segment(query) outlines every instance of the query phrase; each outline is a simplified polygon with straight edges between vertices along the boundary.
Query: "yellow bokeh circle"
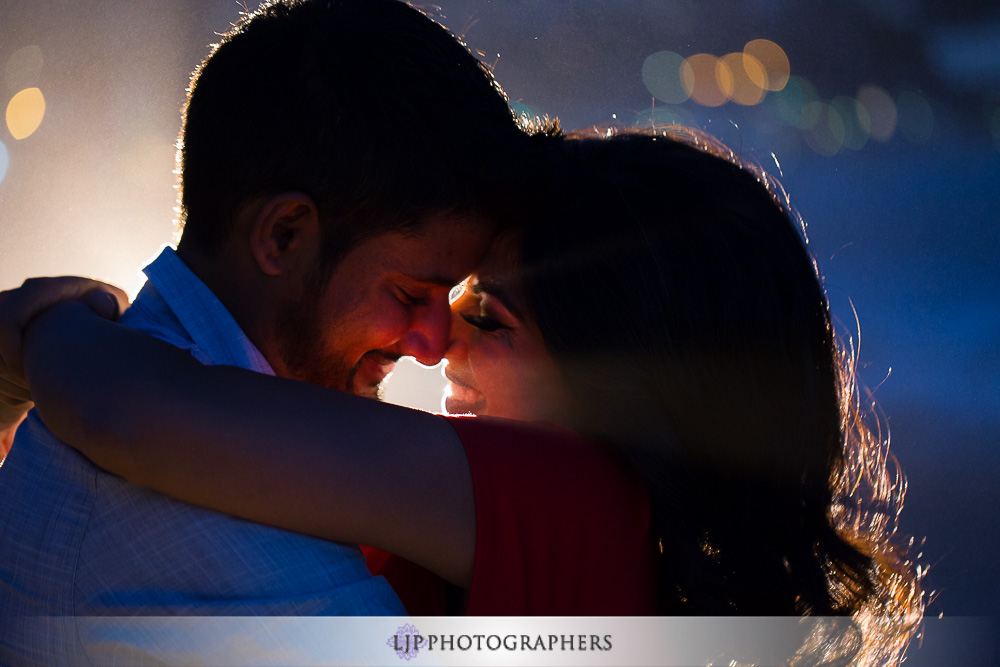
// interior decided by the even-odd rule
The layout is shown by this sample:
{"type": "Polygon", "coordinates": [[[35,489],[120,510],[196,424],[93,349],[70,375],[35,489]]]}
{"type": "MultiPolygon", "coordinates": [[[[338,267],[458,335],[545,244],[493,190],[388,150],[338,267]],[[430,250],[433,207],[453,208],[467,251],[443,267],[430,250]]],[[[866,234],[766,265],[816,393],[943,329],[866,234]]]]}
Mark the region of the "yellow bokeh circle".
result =
{"type": "Polygon", "coordinates": [[[719,107],[727,101],[733,89],[733,76],[727,65],[720,59],[713,55],[705,53],[689,56],[684,62],[681,68],[681,80],[685,90],[695,102],[707,107],[719,107]]]}
{"type": "Polygon", "coordinates": [[[755,78],[759,78],[764,72],[763,66],[755,57],[740,53],[729,53],[720,60],[728,69],[732,77],[732,86],[729,97],[732,101],[745,106],[751,106],[761,103],[767,91],[761,86],[756,83],[755,78]]]}
{"type": "Polygon", "coordinates": [[[18,140],[26,138],[35,132],[40,125],[44,117],[46,105],[44,97],[39,88],[27,88],[17,93],[8,103],[6,111],[6,122],[8,129],[13,137],[18,140]]]}
{"type": "Polygon", "coordinates": [[[787,83],[790,75],[790,63],[785,51],[775,42],[765,39],[757,39],[749,42],[745,45],[743,53],[757,60],[763,69],[748,68],[747,73],[755,84],[768,91],[781,91],[787,83]]]}

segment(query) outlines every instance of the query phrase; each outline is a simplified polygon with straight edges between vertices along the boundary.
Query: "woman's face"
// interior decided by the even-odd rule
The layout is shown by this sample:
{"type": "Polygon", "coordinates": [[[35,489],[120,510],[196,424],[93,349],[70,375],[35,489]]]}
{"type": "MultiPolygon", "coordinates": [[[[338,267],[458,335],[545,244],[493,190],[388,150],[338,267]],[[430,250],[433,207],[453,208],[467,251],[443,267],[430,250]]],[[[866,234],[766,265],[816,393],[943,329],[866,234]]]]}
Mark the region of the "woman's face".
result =
{"type": "Polygon", "coordinates": [[[479,271],[463,285],[452,303],[452,339],[445,357],[449,361],[444,374],[450,382],[444,406],[449,414],[472,414],[530,421],[564,422],[569,404],[569,392],[559,371],[547,350],[541,334],[511,279],[515,266],[515,237],[508,235],[498,238],[479,271]]]}

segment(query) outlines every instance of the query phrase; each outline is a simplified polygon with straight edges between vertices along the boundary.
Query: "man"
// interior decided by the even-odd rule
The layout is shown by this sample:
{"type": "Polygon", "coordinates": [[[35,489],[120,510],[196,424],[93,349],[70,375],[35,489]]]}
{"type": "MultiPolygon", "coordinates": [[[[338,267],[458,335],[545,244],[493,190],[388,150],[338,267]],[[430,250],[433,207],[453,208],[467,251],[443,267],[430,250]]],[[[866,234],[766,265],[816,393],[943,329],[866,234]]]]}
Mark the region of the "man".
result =
{"type": "MultiPolygon", "coordinates": [[[[449,332],[448,290],[475,268],[496,228],[483,214],[485,192],[497,186],[525,140],[492,77],[450,34],[418,12],[394,0],[283,0],[258,10],[234,26],[196,73],[185,112],[181,152],[183,234],[175,254],[169,247],[146,269],[149,281],[121,321],[186,349],[203,363],[235,365],[373,396],[394,362],[404,354],[429,364],[442,358],[449,332]]],[[[22,425],[0,473],[0,663],[53,662],[64,664],[107,658],[71,623],[61,632],[24,621],[30,616],[143,615],[252,615],[401,614],[403,609],[383,578],[371,578],[356,547],[326,543],[184,505],[104,473],[54,438],[33,412],[22,425]]]]}

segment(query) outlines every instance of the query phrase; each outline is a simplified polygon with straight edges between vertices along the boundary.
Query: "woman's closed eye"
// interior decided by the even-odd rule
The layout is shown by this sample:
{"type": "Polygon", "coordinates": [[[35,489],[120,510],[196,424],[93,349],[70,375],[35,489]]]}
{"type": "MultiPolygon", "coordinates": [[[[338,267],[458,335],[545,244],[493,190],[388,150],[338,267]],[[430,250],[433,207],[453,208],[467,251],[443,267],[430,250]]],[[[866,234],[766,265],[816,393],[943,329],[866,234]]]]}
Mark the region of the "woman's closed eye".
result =
{"type": "Polygon", "coordinates": [[[469,324],[483,331],[490,332],[509,330],[510,328],[493,318],[483,315],[474,315],[464,314],[460,316],[469,324]]]}

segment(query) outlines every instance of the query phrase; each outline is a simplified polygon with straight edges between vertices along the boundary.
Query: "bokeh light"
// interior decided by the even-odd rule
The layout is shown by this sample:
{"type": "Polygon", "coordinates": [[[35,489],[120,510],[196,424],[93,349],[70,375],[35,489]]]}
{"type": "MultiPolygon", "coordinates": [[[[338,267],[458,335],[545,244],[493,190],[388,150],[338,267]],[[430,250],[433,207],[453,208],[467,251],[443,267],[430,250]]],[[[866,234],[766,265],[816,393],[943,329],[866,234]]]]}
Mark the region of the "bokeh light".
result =
{"type": "Polygon", "coordinates": [[[9,154],[6,147],[2,141],[0,141],[0,183],[2,183],[6,175],[9,163],[9,154]]]}
{"type": "Polygon", "coordinates": [[[767,97],[768,105],[775,115],[787,125],[798,127],[802,121],[803,111],[806,105],[818,100],[818,95],[814,86],[806,79],[796,76],[790,76],[785,87],[780,91],[767,97]]]}
{"type": "Polygon", "coordinates": [[[903,91],[897,97],[897,104],[899,116],[898,123],[898,128],[901,134],[914,144],[923,145],[929,140],[933,132],[934,118],[933,111],[928,101],[919,93],[912,91],[903,91]]]}
{"type": "Polygon", "coordinates": [[[732,77],[732,89],[729,96],[732,101],[745,106],[753,106],[759,104],[763,99],[767,91],[756,82],[767,76],[762,64],[753,56],[741,53],[729,53],[720,60],[728,69],[732,77]]]}
{"type": "Polygon", "coordinates": [[[703,53],[689,56],[684,62],[681,68],[681,78],[685,91],[689,94],[691,99],[704,106],[717,107],[723,104],[728,100],[733,88],[733,77],[727,65],[714,55],[703,53]]]}
{"type": "Polygon", "coordinates": [[[526,104],[520,101],[510,102],[509,105],[515,116],[530,121],[534,119],[537,114],[526,104]]]}
{"type": "Polygon", "coordinates": [[[826,111],[826,104],[820,100],[813,100],[804,104],[797,125],[798,128],[805,131],[813,129],[824,119],[826,111]]]}
{"type": "Polygon", "coordinates": [[[830,107],[836,111],[843,123],[844,133],[842,142],[844,148],[852,150],[861,150],[867,142],[870,134],[870,117],[866,108],[855,99],[847,96],[839,96],[830,101],[830,107]]]}
{"type": "Polygon", "coordinates": [[[6,110],[6,122],[11,135],[18,140],[26,138],[35,132],[42,122],[45,112],[45,100],[40,88],[29,88],[20,91],[10,101],[6,110]]]}
{"type": "Polygon", "coordinates": [[[872,139],[882,142],[888,142],[895,133],[898,120],[898,111],[895,102],[889,93],[879,86],[875,85],[865,85],[860,88],[857,95],[857,99],[866,110],[869,116],[870,124],[869,132],[872,139]]]}
{"type": "Polygon", "coordinates": [[[810,122],[808,127],[803,127],[803,138],[807,145],[820,155],[832,156],[838,153],[843,146],[846,133],[845,123],[839,111],[834,107],[822,101],[815,101],[807,104],[804,110],[803,119],[808,118],[810,122]]]}
{"type": "Polygon", "coordinates": [[[668,104],[679,104],[689,99],[690,95],[681,82],[681,69],[684,63],[684,57],[672,51],[661,51],[648,56],[644,61],[641,72],[643,82],[649,92],[657,99],[668,104]]]}
{"type": "Polygon", "coordinates": [[[743,53],[753,58],[762,65],[762,70],[757,70],[752,67],[747,67],[747,73],[758,86],[769,91],[781,91],[786,85],[790,76],[790,62],[784,50],[775,42],[765,39],[755,39],[745,45],[743,53]]]}
{"type": "Polygon", "coordinates": [[[21,90],[39,85],[44,62],[44,58],[41,49],[37,46],[31,45],[16,50],[8,59],[4,68],[4,83],[8,91],[21,90]]]}

